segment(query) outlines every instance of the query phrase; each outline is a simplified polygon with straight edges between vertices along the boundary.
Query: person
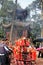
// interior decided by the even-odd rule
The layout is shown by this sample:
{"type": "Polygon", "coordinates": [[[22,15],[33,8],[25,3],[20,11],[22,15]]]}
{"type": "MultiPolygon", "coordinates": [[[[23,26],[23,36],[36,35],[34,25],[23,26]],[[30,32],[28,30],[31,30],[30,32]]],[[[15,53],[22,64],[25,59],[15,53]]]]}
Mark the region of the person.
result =
{"type": "MultiPolygon", "coordinates": [[[[38,58],[40,58],[41,54],[41,51],[39,50],[38,58]]],[[[40,42],[39,48],[41,48],[41,44],[40,42]]]]}
{"type": "MultiPolygon", "coordinates": [[[[1,41],[0,39],[0,61],[1,65],[7,65],[6,60],[7,53],[8,55],[10,50],[9,49],[4,42],[3,38],[1,41]]],[[[9,65],[9,64],[8,63],[8,65],[9,65]]]]}
{"type": "Polygon", "coordinates": [[[9,65],[10,65],[11,57],[12,52],[13,53],[12,49],[9,47],[9,43],[8,39],[5,39],[4,41],[6,45],[4,48],[5,48],[6,52],[6,64],[9,65]]]}
{"type": "Polygon", "coordinates": [[[43,49],[43,42],[41,42],[39,46],[40,50],[39,51],[38,58],[41,58],[39,57],[43,58],[43,51],[42,53],[43,49]]]}

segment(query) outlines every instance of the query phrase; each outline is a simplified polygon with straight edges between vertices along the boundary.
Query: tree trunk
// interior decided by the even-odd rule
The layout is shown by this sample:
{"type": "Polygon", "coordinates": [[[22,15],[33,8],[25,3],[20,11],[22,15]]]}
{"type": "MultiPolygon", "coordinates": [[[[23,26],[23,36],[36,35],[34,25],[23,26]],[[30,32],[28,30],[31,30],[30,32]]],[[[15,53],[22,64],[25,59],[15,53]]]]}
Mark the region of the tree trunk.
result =
{"type": "Polygon", "coordinates": [[[13,41],[12,39],[13,31],[13,22],[11,26],[10,37],[10,41],[14,42],[13,41]]]}

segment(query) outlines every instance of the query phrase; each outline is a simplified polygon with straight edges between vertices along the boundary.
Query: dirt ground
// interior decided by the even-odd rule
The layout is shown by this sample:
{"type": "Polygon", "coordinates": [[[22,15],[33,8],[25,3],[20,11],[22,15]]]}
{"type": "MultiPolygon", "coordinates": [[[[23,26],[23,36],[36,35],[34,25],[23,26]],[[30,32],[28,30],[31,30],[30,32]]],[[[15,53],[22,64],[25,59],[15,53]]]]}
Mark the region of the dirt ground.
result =
{"type": "MultiPolygon", "coordinates": [[[[36,64],[35,65],[43,65],[43,58],[38,58],[36,59],[36,64]]],[[[12,61],[10,65],[17,65],[16,60],[14,61],[14,58],[12,59],[12,61]],[[14,63],[13,62],[14,62],[14,63]]],[[[38,53],[37,53],[37,56],[38,56],[38,53]]],[[[19,65],[21,65],[20,63],[19,65]]],[[[23,65],[23,64],[22,64],[23,65]]]]}
{"type": "MultiPolygon", "coordinates": [[[[37,58],[36,60],[36,64],[33,65],[43,65],[43,58],[37,58]]],[[[10,65],[17,65],[16,61],[15,63],[11,63],[10,65]]],[[[22,65],[24,65],[23,63],[22,65]]],[[[21,65],[21,64],[20,63],[20,65],[21,65]]]]}
{"type": "Polygon", "coordinates": [[[36,65],[43,65],[43,58],[37,58],[36,61],[36,65]]]}

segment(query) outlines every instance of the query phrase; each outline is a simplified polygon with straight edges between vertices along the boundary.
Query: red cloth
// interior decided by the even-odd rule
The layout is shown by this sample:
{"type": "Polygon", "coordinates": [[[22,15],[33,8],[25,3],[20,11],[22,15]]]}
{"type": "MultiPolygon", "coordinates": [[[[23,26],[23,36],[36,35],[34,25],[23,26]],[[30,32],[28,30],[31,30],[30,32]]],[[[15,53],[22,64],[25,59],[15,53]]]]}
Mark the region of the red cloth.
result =
{"type": "Polygon", "coordinates": [[[26,46],[29,46],[30,45],[30,41],[26,40],[26,46]]]}
{"type": "Polygon", "coordinates": [[[13,50],[14,55],[14,59],[15,58],[19,60],[19,56],[21,56],[19,54],[20,50],[20,46],[15,46],[13,50]]]}
{"type": "Polygon", "coordinates": [[[33,48],[32,55],[32,60],[36,60],[36,52],[33,48]]]}

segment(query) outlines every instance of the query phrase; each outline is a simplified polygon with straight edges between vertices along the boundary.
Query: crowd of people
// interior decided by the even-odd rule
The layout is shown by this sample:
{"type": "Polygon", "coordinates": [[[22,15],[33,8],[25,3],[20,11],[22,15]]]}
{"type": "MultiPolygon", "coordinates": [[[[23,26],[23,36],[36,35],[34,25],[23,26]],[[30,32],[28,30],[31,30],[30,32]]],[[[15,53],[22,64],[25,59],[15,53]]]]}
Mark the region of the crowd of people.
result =
{"type": "MultiPolygon", "coordinates": [[[[1,56],[0,61],[1,65],[18,65],[17,62],[17,60],[23,60],[23,57],[22,52],[27,52],[31,51],[32,52],[32,56],[31,60],[36,60],[36,52],[33,45],[31,45],[32,41],[31,43],[31,39],[23,37],[17,40],[15,40],[15,44],[12,45],[11,41],[10,41],[7,39],[1,39],[0,42],[0,58],[1,56]]],[[[24,62],[20,63],[20,62],[18,63],[22,65],[26,62],[22,63],[24,62]]],[[[28,60],[29,59],[29,55],[27,55],[28,60]]]]}

